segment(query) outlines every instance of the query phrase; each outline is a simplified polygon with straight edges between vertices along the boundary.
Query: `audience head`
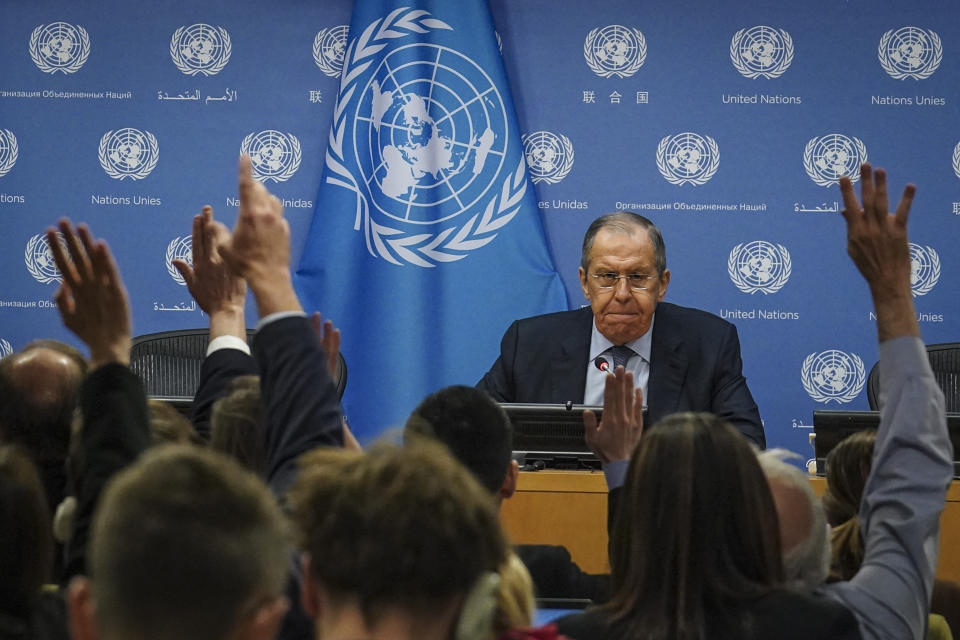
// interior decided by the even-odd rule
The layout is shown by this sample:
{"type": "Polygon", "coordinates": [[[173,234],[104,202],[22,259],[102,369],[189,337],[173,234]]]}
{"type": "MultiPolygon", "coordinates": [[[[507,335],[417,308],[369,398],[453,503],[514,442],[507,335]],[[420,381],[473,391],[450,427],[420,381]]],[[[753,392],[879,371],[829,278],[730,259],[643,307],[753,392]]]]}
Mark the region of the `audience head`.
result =
{"type": "Polygon", "coordinates": [[[798,456],[782,449],[773,449],[758,453],[758,459],[769,484],[776,508],[778,520],[786,586],[799,591],[811,591],[822,585],[828,576],[831,553],[827,525],[822,504],[813,491],[806,473],[786,462],[786,458],[798,456]]]}
{"type": "Polygon", "coordinates": [[[34,601],[39,595],[42,584],[49,579],[53,560],[53,544],[48,506],[37,470],[27,455],[14,446],[4,445],[0,447],[0,577],[0,612],[23,619],[28,618],[34,601]]]}
{"type": "Polygon", "coordinates": [[[502,408],[484,392],[468,386],[449,386],[426,397],[409,417],[405,426],[405,439],[415,436],[432,438],[443,443],[458,461],[466,467],[488,491],[502,498],[510,498],[516,486],[517,464],[511,460],[513,431],[511,421],[502,408]]]}
{"type": "Polygon", "coordinates": [[[227,394],[216,401],[213,406],[211,416],[211,448],[227,454],[239,461],[244,467],[258,474],[266,473],[267,463],[264,432],[260,417],[260,405],[261,397],[259,376],[246,375],[234,378],[229,385],[227,394]]]}
{"type": "Polygon", "coordinates": [[[151,398],[147,402],[150,422],[151,440],[154,445],[163,444],[203,444],[201,440],[189,419],[168,402],[151,398]]]}
{"type": "Polygon", "coordinates": [[[856,433],[841,441],[827,456],[827,488],[822,499],[827,519],[832,526],[831,537],[833,555],[830,571],[831,580],[850,580],[861,567],[865,552],[858,514],[863,493],[871,468],[876,436],[876,431],[870,430],[856,433]]]}
{"type": "Polygon", "coordinates": [[[418,629],[421,637],[428,637],[427,629],[449,638],[467,594],[486,583],[506,559],[508,549],[491,496],[442,446],[426,440],[401,447],[377,446],[365,454],[344,450],[320,449],[304,456],[299,477],[289,496],[302,537],[300,548],[304,550],[303,604],[308,614],[318,618],[321,628],[349,618],[360,622],[356,633],[368,634],[401,618],[418,629]]]}
{"type": "Polygon", "coordinates": [[[770,492],[751,446],[731,425],[709,413],[678,413],[664,419],[646,431],[633,454],[620,502],[623,506],[613,527],[611,564],[614,596],[604,609],[639,633],[656,637],[676,637],[681,629],[704,629],[710,613],[723,617],[732,603],[755,598],[779,585],[783,580],[776,512],[770,492]]]}
{"type": "Polygon", "coordinates": [[[270,491],[255,477],[224,456],[197,447],[168,445],[149,450],[140,460],[113,479],[104,492],[94,518],[88,561],[90,581],[78,577],[70,587],[69,599],[72,634],[75,640],[127,638],[172,640],[274,637],[287,607],[282,595],[289,562],[289,543],[284,518],[270,491]]]}

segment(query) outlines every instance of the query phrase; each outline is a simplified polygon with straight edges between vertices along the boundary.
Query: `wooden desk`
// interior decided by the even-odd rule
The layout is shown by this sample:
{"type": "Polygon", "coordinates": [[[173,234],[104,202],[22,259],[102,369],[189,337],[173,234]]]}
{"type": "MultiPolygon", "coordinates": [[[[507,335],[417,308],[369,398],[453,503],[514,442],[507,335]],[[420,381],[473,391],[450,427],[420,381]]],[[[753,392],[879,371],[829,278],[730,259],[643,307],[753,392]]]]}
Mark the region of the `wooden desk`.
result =
{"type": "MultiPolygon", "coordinates": [[[[521,472],[517,492],[513,498],[504,502],[501,509],[501,520],[512,541],[519,544],[554,544],[566,546],[576,563],[585,571],[592,573],[608,573],[606,516],[607,518],[607,488],[602,472],[566,471],[546,471],[521,472]]],[[[960,581],[960,482],[954,481],[948,489],[946,506],[941,518],[940,553],[937,578],[960,581]]],[[[811,485],[819,496],[825,488],[825,479],[811,476],[811,485]]]]}

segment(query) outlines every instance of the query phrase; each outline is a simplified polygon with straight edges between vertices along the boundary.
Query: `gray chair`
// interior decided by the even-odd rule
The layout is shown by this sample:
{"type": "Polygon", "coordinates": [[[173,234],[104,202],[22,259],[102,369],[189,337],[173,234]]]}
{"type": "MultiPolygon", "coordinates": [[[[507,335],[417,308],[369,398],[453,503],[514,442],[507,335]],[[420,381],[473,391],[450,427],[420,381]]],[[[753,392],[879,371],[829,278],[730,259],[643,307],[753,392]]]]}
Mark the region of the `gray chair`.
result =
{"type": "MultiPolygon", "coordinates": [[[[928,357],[937,382],[944,394],[947,412],[960,412],[960,343],[941,343],[926,345],[928,357]]],[[[879,410],[879,368],[877,363],[872,368],[869,374],[867,383],[868,401],[871,410],[879,410]]]]}
{"type": "MultiPolygon", "coordinates": [[[[147,395],[172,401],[176,404],[191,402],[199,384],[201,365],[204,359],[209,340],[208,329],[187,329],[141,335],[134,338],[131,353],[131,368],[143,381],[147,395]]],[[[341,398],[347,382],[347,366],[341,353],[339,357],[338,374],[334,379],[338,394],[341,398]]],[[[255,332],[248,328],[246,341],[251,342],[255,332]]]]}

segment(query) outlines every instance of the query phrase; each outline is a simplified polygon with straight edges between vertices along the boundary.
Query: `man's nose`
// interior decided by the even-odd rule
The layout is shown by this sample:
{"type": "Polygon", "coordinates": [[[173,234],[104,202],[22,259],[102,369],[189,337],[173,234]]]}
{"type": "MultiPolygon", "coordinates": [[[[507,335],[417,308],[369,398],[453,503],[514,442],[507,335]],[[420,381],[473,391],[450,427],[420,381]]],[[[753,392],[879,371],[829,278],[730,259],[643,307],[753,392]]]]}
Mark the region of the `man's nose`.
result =
{"type": "Polygon", "coordinates": [[[621,276],[614,286],[614,294],[617,299],[626,300],[631,298],[632,294],[627,277],[621,276]]]}

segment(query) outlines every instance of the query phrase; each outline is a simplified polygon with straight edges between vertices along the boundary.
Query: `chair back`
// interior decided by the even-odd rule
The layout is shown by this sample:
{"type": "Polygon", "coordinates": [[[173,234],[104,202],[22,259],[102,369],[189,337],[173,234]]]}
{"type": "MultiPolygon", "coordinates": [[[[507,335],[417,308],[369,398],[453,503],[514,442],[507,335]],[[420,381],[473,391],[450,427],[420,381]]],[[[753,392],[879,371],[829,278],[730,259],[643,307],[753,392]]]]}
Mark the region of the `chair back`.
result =
{"type": "MultiPolygon", "coordinates": [[[[936,380],[944,395],[947,412],[960,412],[960,342],[927,345],[928,358],[936,380]]],[[[872,368],[869,374],[867,386],[869,407],[874,411],[879,410],[879,368],[877,363],[872,368]]]]}

